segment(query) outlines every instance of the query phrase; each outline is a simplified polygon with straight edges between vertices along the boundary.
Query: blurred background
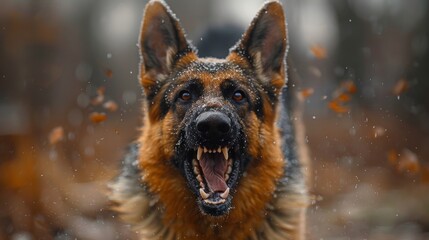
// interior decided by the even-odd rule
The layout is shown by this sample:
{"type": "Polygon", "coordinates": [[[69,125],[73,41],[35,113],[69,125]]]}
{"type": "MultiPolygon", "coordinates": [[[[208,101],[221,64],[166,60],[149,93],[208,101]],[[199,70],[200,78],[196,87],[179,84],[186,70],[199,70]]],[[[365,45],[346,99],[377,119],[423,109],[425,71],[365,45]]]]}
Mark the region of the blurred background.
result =
{"type": "MultiPolygon", "coordinates": [[[[117,1],[113,0],[2,0],[0,4],[0,239],[26,240],[37,239],[137,239],[130,227],[120,223],[108,207],[105,184],[116,175],[126,146],[138,136],[142,91],[137,80],[139,59],[137,42],[141,18],[146,1],[130,0],[117,1]]],[[[307,132],[306,140],[311,151],[311,205],[308,212],[308,239],[418,239],[429,239],[429,22],[429,1],[423,0],[285,0],[284,5],[288,22],[290,71],[297,82],[291,88],[305,103],[304,119],[307,132]]],[[[241,0],[227,1],[167,0],[191,39],[200,49],[200,56],[224,57],[243,32],[264,1],[241,0]]]]}

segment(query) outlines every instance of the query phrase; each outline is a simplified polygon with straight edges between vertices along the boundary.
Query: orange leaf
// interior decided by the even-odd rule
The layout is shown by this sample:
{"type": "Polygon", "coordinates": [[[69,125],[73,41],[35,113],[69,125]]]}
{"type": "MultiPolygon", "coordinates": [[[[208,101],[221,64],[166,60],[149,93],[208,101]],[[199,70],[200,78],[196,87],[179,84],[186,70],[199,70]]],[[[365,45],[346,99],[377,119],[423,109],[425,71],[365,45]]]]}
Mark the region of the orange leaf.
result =
{"type": "Polygon", "coordinates": [[[105,71],[104,72],[107,77],[111,78],[113,75],[113,71],[110,69],[105,69],[105,71]]]}
{"type": "Polygon", "coordinates": [[[103,95],[99,95],[97,96],[93,99],[91,100],[91,104],[94,106],[100,105],[104,100],[104,96],[103,95]]]}
{"type": "Polygon", "coordinates": [[[348,81],[343,82],[341,86],[350,94],[352,94],[356,93],[357,89],[356,85],[355,84],[352,80],[348,80],[348,81]]]}
{"type": "Polygon", "coordinates": [[[350,95],[345,93],[341,93],[337,98],[338,101],[341,102],[347,102],[351,100],[351,96],[350,95]]]}
{"type": "Polygon", "coordinates": [[[396,150],[392,149],[388,151],[387,156],[389,163],[394,166],[397,164],[398,158],[398,154],[396,150]]]}
{"type": "Polygon", "coordinates": [[[104,96],[105,91],[105,87],[103,86],[99,87],[97,90],[97,94],[100,95],[104,96]]]}
{"type": "Polygon", "coordinates": [[[314,89],[312,88],[308,88],[301,90],[299,93],[300,97],[302,97],[304,99],[308,98],[310,96],[314,93],[314,89]]]}
{"type": "Polygon", "coordinates": [[[400,79],[396,84],[393,89],[393,91],[392,89],[393,94],[398,96],[405,92],[408,88],[409,86],[408,81],[404,79],[400,79]]]}
{"type": "Polygon", "coordinates": [[[94,112],[92,113],[91,113],[89,117],[92,122],[95,123],[100,123],[106,120],[107,119],[107,115],[105,113],[101,112],[100,113],[98,112],[94,112]]]}
{"type": "Polygon", "coordinates": [[[49,135],[49,141],[51,145],[55,144],[60,141],[64,139],[64,131],[62,127],[60,126],[51,130],[50,134],[49,135]]]}
{"type": "Polygon", "coordinates": [[[337,113],[347,113],[349,110],[349,108],[345,106],[340,105],[338,101],[333,100],[328,103],[328,107],[332,110],[337,113]]]}
{"type": "Polygon", "coordinates": [[[97,90],[97,96],[95,98],[91,100],[91,104],[95,106],[100,105],[104,100],[105,87],[99,87],[97,90]]]}
{"type": "Polygon", "coordinates": [[[103,105],[104,108],[112,112],[114,112],[118,109],[118,105],[112,100],[105,102],[103,105]]]}
{"type": "Polygon", "coordinates": [[[318,59],[322,59],[326,58],[327,54],[327,52],[325,48],[319,45],[313,45],[310,49],[310,50],[313,55],[314,56],[318,59]]]}

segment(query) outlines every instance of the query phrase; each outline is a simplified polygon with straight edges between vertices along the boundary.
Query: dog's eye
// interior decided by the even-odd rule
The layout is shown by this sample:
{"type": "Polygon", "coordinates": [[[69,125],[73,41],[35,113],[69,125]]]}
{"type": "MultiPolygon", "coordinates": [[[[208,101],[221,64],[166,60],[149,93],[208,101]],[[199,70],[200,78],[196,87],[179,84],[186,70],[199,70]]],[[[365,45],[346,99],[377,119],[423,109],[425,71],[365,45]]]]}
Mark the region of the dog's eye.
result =
{"type": "Polygon", "coordinates": [[[232,97],[234,101],[239,102],[241,102],[245,97],[244,93],[240,90],[238,90],[234,92],[232,97]]]}
{"type": "Polygon", "coordinates": [[[184,90],[182,91],[181,91],[179,95],[180,99],[184,101],[188,101],[192,99],[191,93],[185,90],[184,90]]]}

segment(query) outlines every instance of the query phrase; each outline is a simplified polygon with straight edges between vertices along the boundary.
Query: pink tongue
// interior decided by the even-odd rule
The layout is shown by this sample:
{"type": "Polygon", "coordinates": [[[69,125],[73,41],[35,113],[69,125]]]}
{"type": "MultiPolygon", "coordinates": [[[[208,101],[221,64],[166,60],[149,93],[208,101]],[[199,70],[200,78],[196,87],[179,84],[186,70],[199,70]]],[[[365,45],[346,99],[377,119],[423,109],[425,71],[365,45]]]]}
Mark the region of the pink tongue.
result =
{"type": "Polygon", "coordinates": [[[227,164],[222,153],[203,153],[200,160],[200,165],[210,190],[214,192],[224,192],[228,187],[225,181],[224,176],[227,168],[227,164]]]}

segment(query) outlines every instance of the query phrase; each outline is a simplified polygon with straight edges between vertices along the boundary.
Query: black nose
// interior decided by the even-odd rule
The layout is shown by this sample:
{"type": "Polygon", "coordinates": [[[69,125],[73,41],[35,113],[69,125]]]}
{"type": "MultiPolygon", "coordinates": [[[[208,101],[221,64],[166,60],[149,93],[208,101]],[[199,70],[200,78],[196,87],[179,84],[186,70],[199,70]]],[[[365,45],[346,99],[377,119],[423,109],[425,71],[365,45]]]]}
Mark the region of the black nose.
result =
{"type": "Polygon", "coordinates": [[[208,112],[204,112],[197,117],[196,122],[196,126],[198,131],[202,137],[213,139],[225,136],[230,131],[231,127],[231,122],[230,118],[221,112],[210,111],[208,112]]]}

